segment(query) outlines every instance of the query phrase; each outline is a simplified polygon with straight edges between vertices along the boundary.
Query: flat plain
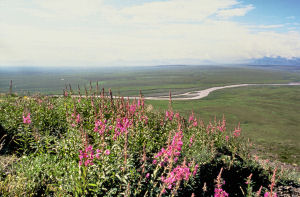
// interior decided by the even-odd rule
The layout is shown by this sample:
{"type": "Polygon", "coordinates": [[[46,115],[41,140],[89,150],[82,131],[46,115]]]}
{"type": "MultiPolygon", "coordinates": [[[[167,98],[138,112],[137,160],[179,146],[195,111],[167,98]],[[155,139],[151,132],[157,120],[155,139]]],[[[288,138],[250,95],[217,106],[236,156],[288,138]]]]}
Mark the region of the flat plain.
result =
{"type": "MultiPolygon", "coordinates": [[[[9,91],[9,81],[13,79],[13,91],[21,95],[34,94],[38,92],[45,95],[62,94],[64,88],[70,84],[76,95],[78,84],[83,94],[85,86],[89,91],[90,81],[94,89],[98,80],[99,88],[112,89],[114,95],[125,96],[138,96],[140,89],[144,96],[157,96],[168,95],[170,90],[173,94],[189,92],[219,86],[247,83],[258,83],[262,84],[300,82],[300,67],[293,66],[178,66],[135,67],[119,68],[91,68],[83,70],[79,68],[65,69],[19,68],[7,70],[0,69],[0,92],[4,93],[9,91]]],[[[243,87],[213,91],[208,97],[199,100],[187,101],[173,101],[173,110],[183,113],[187,118],[192,111],[205,122],[212,121],[216,115],[219,120],[224,114],[228,123],[228,129],[233,129],[240,122],[243,135],[253,141],[255,145],[254,152],[267,153],[268,157],[274,157],[284,162],[300,165],[300,119],[300,87],[272,87],[259,86],[255,87],[243,87]]],[[[145,103],[153,105],[155,110],[163,110],[167,108],[169,101],[149,101],[145,103]]]]}
{"type": "Polygon", "coordinates": [[[277,66],[269,67],[241,66],[157,66],[153,67],[140,67],[88,68],[84,69],[78,68],[54,68],[50,69],[42,68],[18,68],[6,70],[0,67],[0,92],[7,92],[9,89],[9,82],[13,79],[13,89],[20,94],[34,93],[38,92],[42,94],[61,94],[66,85],[70,84],[76,93],[78,84],[82,90],[85,86],[89,90],[89,83],[92,82],[92,86],[95,87],[97,80],[100,88],[104,87],[106,89],[111,88],[115,95],[130,96],[139,94],[139,90],[142,90],[143,94],[152,96],[163,95],[168,95],[169,89],[174,94],[187,92],[194,90],[199,90],[217,86],[246,83],[288,83],[292,81],[300,81],[300,67],[295,67],[291,66],[281,67],[277,66]]]}

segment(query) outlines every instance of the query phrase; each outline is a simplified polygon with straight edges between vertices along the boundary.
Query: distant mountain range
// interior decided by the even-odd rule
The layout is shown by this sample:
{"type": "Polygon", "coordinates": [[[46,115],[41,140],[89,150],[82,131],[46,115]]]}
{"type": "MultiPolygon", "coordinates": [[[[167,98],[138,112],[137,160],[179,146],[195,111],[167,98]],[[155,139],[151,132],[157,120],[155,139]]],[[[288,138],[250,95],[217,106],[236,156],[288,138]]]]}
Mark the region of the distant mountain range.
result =
{"type": "MultiPolygon", "coordinates": [[[[197,66],[232,66],[236,65],[253,66],[267,67],[272,66],[292,66],[293,68],[300,69],[300,58],[292,58],[290,59],[281,57],[277,57],[266,57],[255,59],[251,59],[245,60],[238,62],[234,62],[226,61],[228,62],[206,60],[204,59],[175,59],[169,60],[164,62],[156,61],[152,64],[146,62],[142,62],[136,65],[132,64],[131,67],[129,63],[125,62],[123,66],[120,62],[120,65],[116,64],[112,66],[90,66],[92,67],[85,66],[84,69],[85,71],[105,68],[112,71],[117,68],[134,68],[138,67],[142,68],[153,67],[174,67],[197,66]]],[[[68,72],[73,71],[82,72],[83,68],[84,67],[74,66],[61,67],[53,66],[46,67],[42,66],[4,66],[0,64],[0,74],[3,74],[8,71],[11,72],[20,72],[24,73],[31,72],[29,73],[36,72],[54,72],[52,73],[61,72],[68,72]]]]}
{"type": "Polygon", "coordinates": [[[296,66],[300,66],[300,58],[294,58],[290,59],[279,57],[274,58],[268,57],[264,57],[264,58],[249,60],[251,61],[247,64],[256,65],[279,65],[296,66]]]}

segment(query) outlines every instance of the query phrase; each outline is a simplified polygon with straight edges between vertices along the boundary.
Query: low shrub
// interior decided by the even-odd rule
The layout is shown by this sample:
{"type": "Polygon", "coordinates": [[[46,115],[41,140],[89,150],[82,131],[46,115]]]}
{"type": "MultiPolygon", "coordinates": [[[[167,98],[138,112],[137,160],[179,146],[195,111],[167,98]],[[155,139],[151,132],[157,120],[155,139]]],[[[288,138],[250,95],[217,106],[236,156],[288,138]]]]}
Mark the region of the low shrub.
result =
{"type": "Polygon", "coordinates": [[[249,154],[248,147],[249,142],[241,138],[240,134],[241,130],[239,126],[233,131],[226,130],[226,120],[214,121],[205,125],[191,114],[189,120],[185,120],[180,114],[173,111],[171,106],[164,114],[154,112],[149,108],[145,107],[143,98],[129,100],[101,95],[72,96],[67,91],[64,97],[6,97],[0,104],[0,113],[2,155],[17,155],[18,159],[5,167],[0,175],[0,194],[11,196],[148,196],[256,196],[258,191],[262,195],[276,196],[274,189],[276,182],[283,184],[297,184],[296,182],[283,177],[270,167],[262,165],[249,154]]]}

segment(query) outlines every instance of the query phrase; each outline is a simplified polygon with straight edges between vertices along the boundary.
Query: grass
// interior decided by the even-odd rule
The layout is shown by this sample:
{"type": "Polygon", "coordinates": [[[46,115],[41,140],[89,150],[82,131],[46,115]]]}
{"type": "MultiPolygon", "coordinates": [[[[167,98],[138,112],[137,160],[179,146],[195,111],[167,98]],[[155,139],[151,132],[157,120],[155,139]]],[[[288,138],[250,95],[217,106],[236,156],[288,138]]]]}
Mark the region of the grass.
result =
{"type": "Polygon", "coordinates": [[[61,94],[66,85],[70,84],[76,90],[78,83],[83,91],[84,87],[89,88],[89,82],[93,81],[93,87],[97,86],[95,81],[99,81],[100,88],[111,88],[116,95],[120,94],[124,96],[138,95],[139,89],[143,91],[144,95],[158,95],[167,94],[170,90],[174,93],[186,92],[188,90],[203,89],[211,87],[230,84],[249,83],[287,83],[293,81],[300,81],[300,75],[299,70],[282,70],[265,68],[241,66],[237,67],[229,66],[226,67],[222,66],[159,66],[155,67],[112,68],[90,68],[85,70],[81,69],[59,69],[55,70],[30,68],[25,68],[17,70],[0,70],[0,92],[4,93],[8,92],[10,79],[14,85],[13,90],[21,94],[33,93],[50,94],[61,94]]]}
{"type": "MultiPolygon", "coordinates": [[[[256,150],[260,150],[261,153],[272,153],[267,156],[273,156],[281,161],[293,164],[300,164],[300,123],[299,119],[300,115],[300,87],[295,87],[244,87],[229,89],[219,90],[212,93],[207,97],[200,100],[180,101],[173,101],[173,109],[182,113],[187,117],[192,111],[205,122],[212,121],[216,115],[219,120],[224,114],[229,123],[228,128],[233,129],[240,122],[242,129],[242,134],[246,137],[251,139],[257,145],[256,150]]],[[[146,100],[147,104],[151,104],[156,108],[163,109],[167,109],[168,105],[168,101],[150,101],[146,100]]]]}

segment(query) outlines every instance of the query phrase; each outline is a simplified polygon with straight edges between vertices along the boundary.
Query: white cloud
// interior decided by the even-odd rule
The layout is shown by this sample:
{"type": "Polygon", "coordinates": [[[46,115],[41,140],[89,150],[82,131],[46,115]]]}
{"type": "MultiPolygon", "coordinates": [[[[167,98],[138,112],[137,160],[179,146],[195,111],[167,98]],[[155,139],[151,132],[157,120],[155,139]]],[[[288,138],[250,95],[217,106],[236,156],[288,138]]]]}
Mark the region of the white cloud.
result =
{"type": "Polygon", "coordinates": [[[224,18],[227,18],[235,16],[244,16],[245,14],[253,9],[254,9],[253,5],[247,5],[247,6],[239,8],[235,8],[229,9],[220,10],[217,14],[217,16],[224,18]]]}
{"type": "MultiPolygon", "coordinates": [[[[189,1],[175,0],[147,3],[140,5],[118,8],[108,5],[104,1],[96,0],[65,0],[41,1],[34,0],[35,4],[29,8],[21,7],[20,16],[16,16],[16,20],[0,22],[0,50],[0,65],[40,65],[49,66],[53,65],[68,66],[89,65],[93,66],[119,64],[153,64],[168,63],[172,64],[181,63],[200,63],[204,61],[211,61],[221,63],[225,63],[267,56],[300,57],[300,32],[276,33],[268,30],[279,26],[277,25],[261,26],[264,32],[253,31],[253,28],[224,18],[220,20],[210,16],[220,15],[220,11],[236,9],[231,7],[239,6],[239,1],[227,0],[193,0],[189,1]],[[22,23],[15,22],[22,19],[22,23]],[[84,22],[80,21],[84,18],[84,22]]],[[[232,11],[236,14],[227,14],[227,16],[239,15],[242,11],[232,11]]]]}
{"type": "Polygon", "coordinates": [[[41,14],[43,13],[47,13],[47,17],[51,15],[56,17],[77,18],[89,16],[94,15],[100,10],[101,10],[101,6],[103,5],[103,1],[101,0],[49,0],[34,0],[35,5],[38,6],[38,10],[41,14]]]}
{"type": "Polygon", "coordinates": [[[206,18],[216,13],[220,9],[227,8],[238,3],[234,0],[175,0],[170,1],[146,3],[142,5],[126,8],[121,10],[121,13],[130,18],[135,22],[182,22],[201,21],[206,18]]]}
{"type": "Polygon", "coordinates": [[[104,0],[34,0],[35,8],[21,9],[28,14],[31,14],[38,17],[53,18],[62,20],[71,19],[75,19],[98,15],[103,17],[111,22],[116,22],[116,19],[121,20],[121,22],[144,23],[179,22],[183,22],[200,21],[214,14],[221,9],[228,8],[234,5],[238,4],[237,0],[180,0],[158,1],[144,3],[144,4],[121,8],[116,8],[107,4],[104,0]]]}

